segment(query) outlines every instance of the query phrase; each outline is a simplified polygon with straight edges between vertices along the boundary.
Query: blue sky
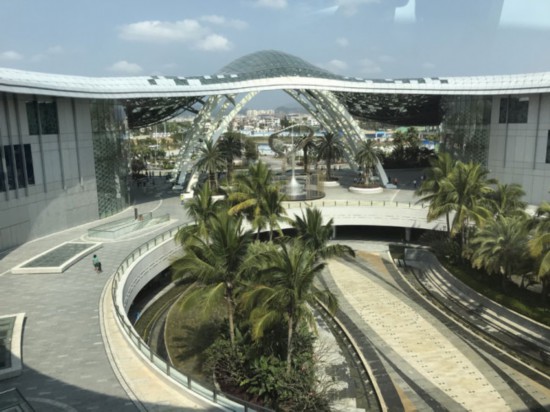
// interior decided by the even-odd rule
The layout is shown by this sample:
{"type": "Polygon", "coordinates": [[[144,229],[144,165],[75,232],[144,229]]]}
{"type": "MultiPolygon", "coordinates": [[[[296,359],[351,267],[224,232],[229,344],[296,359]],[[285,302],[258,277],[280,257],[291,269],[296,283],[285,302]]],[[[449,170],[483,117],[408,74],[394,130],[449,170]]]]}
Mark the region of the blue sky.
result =
{"type": "Polygon", "coordinates": [[[550,0],[199,0],[93,0],[0,0],[0,66],[34,71],[95,76],[160,75],[196,75],[211,74],[238,57],[258,50],[275,49],[296,55],[314,64],[339,74],[372,78],[481,75],[550,71],[550,0]]]}

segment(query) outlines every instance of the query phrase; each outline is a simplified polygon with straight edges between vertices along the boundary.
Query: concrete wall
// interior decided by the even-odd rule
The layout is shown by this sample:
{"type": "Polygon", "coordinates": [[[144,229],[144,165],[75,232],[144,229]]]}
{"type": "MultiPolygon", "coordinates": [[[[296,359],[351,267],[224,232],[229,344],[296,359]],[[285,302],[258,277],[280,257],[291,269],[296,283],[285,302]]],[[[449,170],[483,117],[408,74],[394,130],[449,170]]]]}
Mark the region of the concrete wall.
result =
{"type": "Polygon", "coordinates": [[[499,124],[500,97],[493,98],[489,148],[488,167],[490,171],[490,176],[496,178],[502,183],[518,183],[522,185],[527,194],[525,200],[531,204],[538,204],[543,200],[550,201],[550,164],[546,164],[546,154],[548,135],[550,128],[550,94],[533,94],[524,96],[529,98],[528,122],[521,124],[499,124]]]}
{"type": "Polygon", "coordinates": [[[75,100],[64,98],[38,98],[39,101],[56,100],[59,126],[59,134],[51,135],[29,135],[26,106],[27,101],[33,100],[33,96],[25,95],[0,94],[0,145],[31,144],[35,183],[26,187],[0,193],[0,250],[4,250],[41,236],[90,221],[98,219],[97,201],[90,112],[90,102],[86,100],[75,100]]]}

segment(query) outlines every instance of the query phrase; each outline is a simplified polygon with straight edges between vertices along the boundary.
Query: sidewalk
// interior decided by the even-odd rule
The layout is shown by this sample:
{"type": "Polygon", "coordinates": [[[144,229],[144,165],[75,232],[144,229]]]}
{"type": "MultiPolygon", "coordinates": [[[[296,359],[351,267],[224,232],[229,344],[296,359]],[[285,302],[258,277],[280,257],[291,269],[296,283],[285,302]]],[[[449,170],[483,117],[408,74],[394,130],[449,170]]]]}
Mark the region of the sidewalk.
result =
{"type": "MultiPolygon", "coordinates": [[[[11,268],[66,241],[76,241],[86,239],[87,229],[105,223],[133,215],[133,208],[106,219],[77,227],[32,241],[3,254],[0,261],[0,314],[26,313],[23,344],[23,371],[20,376],[0,382],[0,392],[16,387],[37,411],[104,411],[173,410],[173,405],[167,408],[166,395],[161,393],[156,376],[129,356],[117,354],[118,361],[117,368],[131,367],[124,377],[125,386],[121,384],[121,372],[113,369],[109,357],[113,357],[104,343],[104,339],[119,350],[129,348],[117,335],[117,330],[109,321],[109,310],[100,310],[102,292],[120,263],[130,252],[150,238],[187,219],[176,195],[166,193],[169,197],[138,204],[140,212],[154,211],[155,216],[169,212],[173,220],[167,225],[163,225],[123,240],[103,242],[102,248],[96,251],[102,262],[104,272],[98,275],[92,267],[91,256],[83,258],[61,274],[14,275],[9,272],[11,268]],[[132,385],[143,385],[150,390],[147,396],[132,385]],[[101,314],[105,315],[105,329],[102,334],[101,314]],[[143,402],[135,404],[136,392],[143,402]]],[[[180,392],[179,398],[185,400],[174,403],[186,410],[206,410],[208,406],[196,400],[189,401],[185,393],[180,392]]]]}

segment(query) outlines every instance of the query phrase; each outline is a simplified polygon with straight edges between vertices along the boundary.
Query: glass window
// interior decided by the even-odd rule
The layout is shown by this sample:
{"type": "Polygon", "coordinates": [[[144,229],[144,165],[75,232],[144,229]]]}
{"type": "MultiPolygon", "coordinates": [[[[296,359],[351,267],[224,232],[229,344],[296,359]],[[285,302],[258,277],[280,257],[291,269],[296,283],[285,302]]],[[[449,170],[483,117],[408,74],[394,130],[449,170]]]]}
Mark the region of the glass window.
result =
{"type": "Polygon", "coordinates": [[[4,157],[4,152],[2,146],[0,146],[0,192],[6,192],[5,177],[6,176],[3,166],[2,158],[4,157]]]}
{"type": "MultiPolygon", "coordinates": [[[[16,190],[16,181],[19,188],[27,187],[29,185],[34,185],[35,183],[34,171],[32,158],[31,145],[29,144],[22,145],[4,146],[3,151],[6,167],[8,186],[9,190],[16,190]],[[25,181],[25,169],[27,174],[27,181],[25,181]]],[[[0,185],[0,191],[5,191],[6,189],[4,182],[4,172],[0,170],[0,176],[1,180],[0,185]]]]}
{"type": "Polygon", "coordinates": [[[30,144],[25,144],[24,147],[26,165],[27,175],[27,180],[29,185],[34,185],[35,183],[34,170],[32,157],[31,146],[30,144]]]}
{"type": "Polygon", "coordinates": [[[58,134],[58,120],[56,102],[44,102],[39,104],[40,122],[42,130],[42,134],[58,134]]]}
{"type": "Polygon", "coordinates": [[[527,97],[512,97],[508,98],[501,98],[500,102],[499,123],[527,123],[528,118],[529,98],[527,97]]]}
{"type": "Polygon", "coordinates": [[[38,135],[39,133],[39,125],[37,111],[37,107],[36,102],[27,102],[26,105],[27,117],[29,132],[30,135],[38,135]]]}
{"type": "Polygon", "coordinates": [[[12,146],[4,146],[4,153],[6,165],[7,173],[8,186],[9,190],[16,190],[15,182],[15,178],[16,174],[15,170],[15,166],[12,155],[12,146]]]}
{"type": "Polygon", "coordinates": [[[31,101],[26,103],[28,126],[30,135],[47,134],[58,134],[58,119],[56,102],[41,102],[31,101]]]}

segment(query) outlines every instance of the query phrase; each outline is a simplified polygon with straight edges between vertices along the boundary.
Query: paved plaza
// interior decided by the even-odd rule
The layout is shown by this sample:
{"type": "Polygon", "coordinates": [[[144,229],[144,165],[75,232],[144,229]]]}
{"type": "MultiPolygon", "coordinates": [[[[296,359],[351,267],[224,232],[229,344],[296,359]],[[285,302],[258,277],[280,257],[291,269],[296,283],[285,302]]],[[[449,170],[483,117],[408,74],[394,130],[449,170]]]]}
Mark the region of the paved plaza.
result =
{"type": "MultiPolygon", "coordinates": [[[[103,273],[97,275],[92,266],[90,254],[58,274],[11,274],[12,268],[64,242],[87,242],[87,229],[104,223],[133,215],[133,209],[104,220],[74,228],[29,242],[0,256],[0,315],[26,313],[23,343],[23,371],[20,376],[0,382],[0,392],[15,386],[37,411],[123,411],[214,410],[215,406],[198,399],[193,395],[163,384],[155,373],[144,366],[129,346],[116,325],[110,299],[110,278],[122,260],[135,248],[156,235],[187,220],[176,194],[158,184],[154,190],[137,197],[139,213],[151,212],[155,215],[170,213],[170,222],[122,240],[107,241],[96,251],[103,265],[103,273]]],[[[404,410],[430,410],[434,409],[490,411],[525,410],[527,404],[520,394],[527,391],[543,409],[550,407],[550,389],[544,381],[539,382],[519,373],[484,350],[474,347],[453,333],[437,318],[411,300],[392,278],[383,263],[388,245],[356,241],[349,244],[360,252],[357,265],[344,261],[330,261],[326,282],[340,296],[342,310],[349,316],[372,345],[398,394],[395,405],[404,410]]],[[[414,202],[411,189],[405,182],[402,188],[375,195],[375,199],[396,202],[414,202]]],[[[348,193],[344,188],[327,189],[327,200],[341,200],[362,198],[348,193]]],[[[401,182],[413,181],[402,176],[401,182]]]]}

